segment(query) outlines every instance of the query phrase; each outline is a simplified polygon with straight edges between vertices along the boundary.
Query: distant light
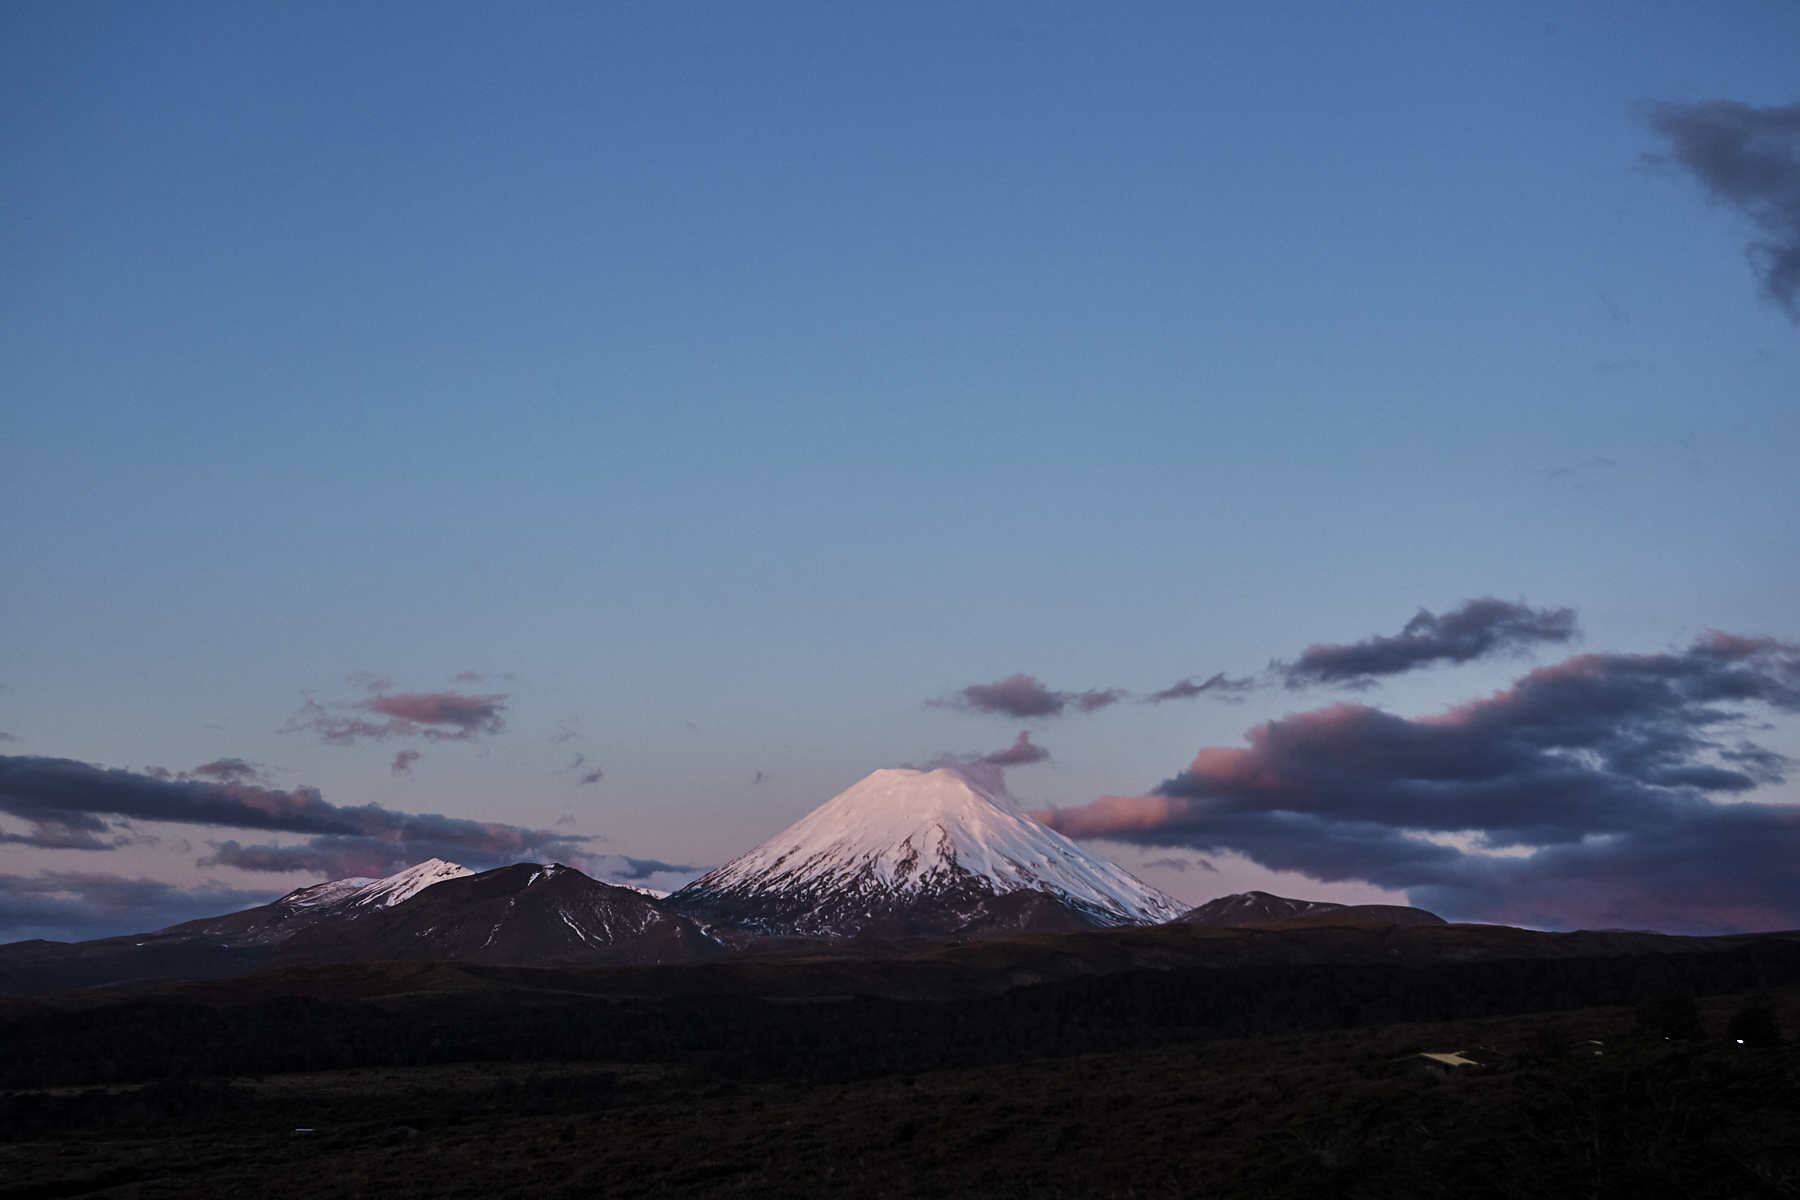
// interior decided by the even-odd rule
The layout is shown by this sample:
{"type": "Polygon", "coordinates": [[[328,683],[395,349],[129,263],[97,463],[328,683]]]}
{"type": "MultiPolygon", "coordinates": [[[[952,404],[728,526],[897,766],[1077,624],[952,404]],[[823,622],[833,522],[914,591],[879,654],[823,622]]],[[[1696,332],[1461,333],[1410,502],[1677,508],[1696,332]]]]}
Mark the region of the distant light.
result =
{"type": "Polygon", "coordinates": [[[1736,1039],[1737,1044],[1744,1044],[1744,1039],[1736,1039]]]}

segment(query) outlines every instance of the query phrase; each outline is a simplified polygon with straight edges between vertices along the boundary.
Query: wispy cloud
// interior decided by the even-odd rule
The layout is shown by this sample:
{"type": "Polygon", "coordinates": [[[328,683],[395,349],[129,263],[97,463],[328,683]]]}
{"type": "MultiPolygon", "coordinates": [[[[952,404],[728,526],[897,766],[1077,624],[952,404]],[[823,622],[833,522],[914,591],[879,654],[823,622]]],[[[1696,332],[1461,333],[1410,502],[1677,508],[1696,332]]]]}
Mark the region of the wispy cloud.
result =
{"type": "Polygon", "coordinates": [[[1376,636],[1351,644],[1313,644],[1292,664],[1273,664],[1291,689],[1324,683],[1367,688],[1380,677],[1396,675],[1438,663],[1464,663],[1481,658],[1520,651],[1537,643],[1566,643],[1578,636],[1574,609],[1535,609],[1489,597],[1468,600],[1458,608],[1440,616],[1423,609],[1396,636],[1376,636]]]}
{"type": "Polygon", "coordinates": [[[240,758],[224,758],[196,767],[191,773],[191,777],[206,779],[223,783],[257,783],[266,781],[262,770],[240,758]]]}
{"type": "Polygon", "coordinates": [[[1190,699],[1204,695],[1234,703],[1241,701],[1245,695],[1257,689],[1257,681],[1252,677],[1230,678],[1220,671],[1202,682],[1196,683],[1192,677],[1182,680],[1168,688],[1142,697],[1140,703],[1159,704],[1174,700],[1190,699]]]}
{"type": "Polygon", "coordinates": [[[1647,926],[1696,932],[1800,927],[1800,805],[1755,801],[1748,794],[1785,776],[1788,760],[1746,739],[1757,709],[1800,713],[1800,644],[1713,633],[1680,652],[1644,655],[1587,654],[1529,672],[1507,689],[1432,717],[1409,719],[1363,705],[1341,704],[1287,716],[1249,730],[1247,748],[1210,747],[1148,796],[1106,796],[1092,804],[1038,814],[1065,834],[1209,851],[1238,850],[1262,865],[1327,881],[1360,880],[1409,893],[1412,902],[1453,917],[1557,927],[1647,926]]]}
{"type": "Polygon", "coordinates": [[[1672,159],[1695,176],[1714,198],[1743,212],[1764,235],[1750,244],[1747,254],[1767,296],[1786,311],[1790,318],[1800,322],[1800,104],[1763,108],[1724,99],[1692,104],[1656,104],[1649,109],[1650,124],[1670,142],[1672,159]]]}
{"type": "Polygon", "coordinates": [[[410,774],[412,767],[422,756],[420,752],[408,749],[398,751],[391,765],[391,772],[396,775],[403,774],[410,774]]]}
{"type": "Polygon", "coordinates": [[[951,698],[926,701],[928,707],[956,708],[1005,716],[1016,719],[1058,716],[1071,709],[1085,714],[1110,706],[1127,696],[1126,692],[1116,689],[1092,689],[1081,692],[1051,690],[1034,677],[1020,673],[991,684],[977,684],[964,688],[951,698]]]}
{"type": "Polygon", "coordinates": [[[467,695],[455,692],[417,693],[386,693],[387,679],[369,679],[365,685],[377,693],[365,700],[343,702],[329,707],[309,698],[279,732],[312,732],[329,744],[350,745],[363,740],[420,737],[436,741],[462,741],[485,735],[494,735],[504,731],[505,694],[467,695]]]}

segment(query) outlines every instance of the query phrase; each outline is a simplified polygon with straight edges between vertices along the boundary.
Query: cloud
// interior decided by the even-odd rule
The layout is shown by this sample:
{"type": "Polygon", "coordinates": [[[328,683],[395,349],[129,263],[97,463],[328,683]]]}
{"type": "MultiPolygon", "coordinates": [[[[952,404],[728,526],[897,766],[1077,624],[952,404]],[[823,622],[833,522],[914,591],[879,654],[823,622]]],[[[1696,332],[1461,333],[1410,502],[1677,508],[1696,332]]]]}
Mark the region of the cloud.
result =
{"type": "Polygon", "coordinates": [[[1462,663],[1492,655],[1519,651],[1534,643],[1567,643],[1577,636],[1575,613],[1570,608],[1537,610],[1488,597],[1469,600],[1456,610],[1437,616],[1423,609],[1394,637],[1375,636],[1349,645],[1313,644],[1292,664],[1273,664],[1291,689],[1322,683],[1367,688],[1380,676],[1396,675],[1439,662],[1462,663]]]}
{"type": "Polygon", "coordinates": [[[196,767],[190,776],[228,783],[251,783],[264,781],[264,775],[260,770],[240,758],[224,758],[196,767]]]}
{"type": "Polygon", "coordinates": [[[981,757],[978,761],[1002,767],[1028,765],[1048,760],[1050,756],[1048,750],[1031,743],[1029,732],[1022,730],[1011,747],[981,757]]]}
{"type": "Polygon", "coordinates": [[[0,730],[0,742],[15,742],[21,740],[15,736],[0,730]]]}
{"type": "Polygon", "coordinates": [[[18,845],[41,849],[112,850],[124,843],[125,839],[118,835],[103,841],[93,829],[54,820],[31,819],[32,833],[20,834],[0,830],[0,844],[18,845]]]}
{"type": "Polygon", "coordinates": [[[1182,680],[1168,688],[1141,698],[1140,703],[1160,704],[1168,701],[1193,698],[1204,694],[1233,703],[1241,702],[1243,695],[1253,690],[1258,686],[1255,680],[1249,677],[1231,679],[1221,672],[1200,683],[1195,683],[1191,677],[1182,680]]]}
{"type": "Polygon", "coordinates": [[[1092,712],[1116,703],[1127,695],[1123,690],[1111,689],[1076,692],[1052,691],[1033,677],[1020,673],[992,684],[979,684],[964,688],[954,698],[928,701],[926,706],[956,708],[997,714],[1019,719],[1058,716],[1071,707],[1080,712],[1092,712]]]}
{"type": "Polygon", "coordinates": [[[0,875],[0,942],[41,938],[59,941],[75,941],[146,931],[261,904],[276,898],[274,893],[235,890],[214,886],[186,892],[163,882],[99,873],[51,872],[36,876],[0,875]]]}
{"type": "Polygon", "coordinates": [[[315,788],[284,790],[195,779],[163,779],[61,759],[0,755],[0,812],[34,823],[38,828],[90,834],[95,844],[71,848],[107,848],[98,838],[113,829],[105,818],[164,821],[308,836],[312,839],[302,846],[217,844],[214,856],[201,863],[271,871],[303,870],[343,875],[385,874],[431,857],[449,858],[475,868],[574,853],[590,838],[432,814],[407,814],[375,806],[341,807],[326,802],[315,788]]]}
{"type": "Polygon", "coordinates": [[[1587,654],[1531,671],[1500,692],[1432,716],[1412,720],[1362,705],[1340,704],[1284,717],[1249,730],[1245,748],[1210,747],[1148,796],[1106,796],[1088,805],[1037,814],[1064,834],[1209,851],[1237,850],[1267,868],[1300,872],[1322,881],[1360,880],[1408,893],[1412,902],[1450,917],[1552,927],[1646,927],[1705,932],[1800,927],[1800,805],[1756,801],[1748,793],[1783,779],[1789,761],[1743,738],[1757,709],[1800,713],[1800,644],[1711,632],[1683,651],[1649,655],[1587,654]]]}
{"type": "Polygon", "coordinates": [[[662,893],[673,892],[712,868],[707,867],[667,863],[614,854],[596,854],[583,852],[571,863],[593,878],[617,886],[627,886],[662,893]]]}
{"type": "Polygon", "coordinates": [[[422,753],[408,749],[403,749],[397,753],[391,765],[392,774],[410,774],[413,764],[422,757],[422,753]]]}
{"type": "Polygon", "coordinates": [[[1767,296],[1786,311],[1790,318],[1800,322],[1800,104],[1761,108],[1725,99],[1692,104],[1656,104],[1649,111],[1650,124],[1670,142],[1674,160],[1694,175],[1714,198],[1741,210],[1766,235],[1748,246],[1748,256],[1767,296]]]}
{"type": "Polygon", "coordinates": [[[279,732],[313,732],[329,744],[352,745],[358,741],[421,736],[434,741],[463,741],[482,735],[493,735],[504,731],[505,695],[466,695],[454,692],[385,694],[386,679],[369,679],[365,685],[379,693],[367,700],[343,703],[330,708],[308,698],[299,712],[279,732]],[[387,720],[371,720],[353,713],[367,713],[387,720]]]}
{"type": "MultiPolygon", "coordinates": [[[[579,771],[586,765],[588,760],[584,754],[576,753],[568,765],[551,774],[558,775],[579,771]]],[[[577,786],[588,785],[599,781],[604,778],[603,771],[599,767],[594,767],[580,774],[577,781],[577,786]]]]}

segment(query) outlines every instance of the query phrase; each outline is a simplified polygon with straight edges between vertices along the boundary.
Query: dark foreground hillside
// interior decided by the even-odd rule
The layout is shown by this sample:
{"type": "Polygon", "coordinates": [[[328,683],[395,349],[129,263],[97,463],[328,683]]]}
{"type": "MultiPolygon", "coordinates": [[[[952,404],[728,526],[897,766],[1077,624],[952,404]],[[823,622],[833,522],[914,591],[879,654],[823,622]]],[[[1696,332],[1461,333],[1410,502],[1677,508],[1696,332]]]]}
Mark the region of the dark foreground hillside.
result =
{"type": "Polygon", "coordinates": [[[225,1005],[164,997],[33,1004],[0,1030],[0,1200],[82,1196],[437,1197],[441,1196],[1248,1197],[1772,1197],[1800,1195],[1800,1050],[1776,1040],[1800,1019],[1800,947],[1783,941],[1719,953],[1405,967],[1326,965],[1122,973],[937,1003],[863,997],[805,1004],[720,995],[601,998],[555,987],[457,991],[348,1002],[278,996],[225,1005]],[[1479,1066],[1395,1061],[1419,1051],[1466,1050],[1479,1066]]]}

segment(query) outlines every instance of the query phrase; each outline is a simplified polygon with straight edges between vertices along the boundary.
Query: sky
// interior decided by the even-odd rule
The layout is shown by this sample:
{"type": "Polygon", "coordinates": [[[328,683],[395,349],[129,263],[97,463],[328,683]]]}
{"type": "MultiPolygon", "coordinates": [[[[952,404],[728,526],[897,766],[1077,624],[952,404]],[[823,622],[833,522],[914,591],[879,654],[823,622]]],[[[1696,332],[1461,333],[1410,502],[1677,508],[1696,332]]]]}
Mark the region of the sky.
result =
{"type": "Polygon", "coordinates": [[[1188,903],[1252,887],[1300,898],[1419,903],[1454,919],[1702,933],[1800,926],[1800,473],[1800,9],[1789,3],[914,3],[14,3],[0,11],[0,812],[0,940],[132,933],[439,855],[477,868],[544,858],[665,890],[752,847],[877,768],[955,762],[1002,779],[1019,804],[1188,903]]]}

